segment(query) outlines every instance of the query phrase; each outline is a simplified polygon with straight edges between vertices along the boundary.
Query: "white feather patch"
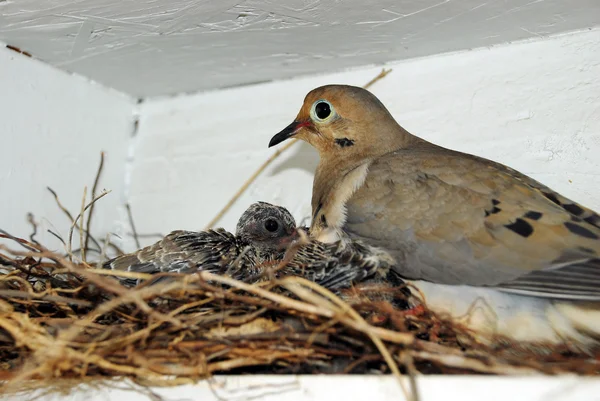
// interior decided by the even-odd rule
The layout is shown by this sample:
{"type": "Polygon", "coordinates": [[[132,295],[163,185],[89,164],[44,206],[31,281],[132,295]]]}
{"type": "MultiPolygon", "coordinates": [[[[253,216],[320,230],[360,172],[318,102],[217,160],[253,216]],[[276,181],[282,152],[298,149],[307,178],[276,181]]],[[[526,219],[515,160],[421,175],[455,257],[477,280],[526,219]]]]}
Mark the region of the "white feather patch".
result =
{"type": "Polygon", "coordinates": [[[332,202],[328,205],[327,210],[322,212],[326,215],[328,227],[324,229],[319,233],[317,238],[319,241],[328,243],[338,241],[342,236],[341,228],[345,225],[347,216],[346,203],[355,192],[364,184],[370,164],[370,160],[356,168],[346,176],[336,189],[332,202]]]}
{"type": "MultiPolygon", "coordinates": [[[[591,317],[593,313],[584,313],[573,304],[558,304],[548,299],[511,294],[490,288],[436,284],[424,281],[406,281],[417,287],[421,292],[428,307],[442,316],[447,316],[473,330],[480,341],[488,342],[493,340],[495,336],[507,337],[520,342],[554,344],[560,344],[566,341],[585,349],[595,341],[577,330],[577,326],[591,317]]],[[[598,336],[600,327],[588,324],[586,328],[598,336]]]]}

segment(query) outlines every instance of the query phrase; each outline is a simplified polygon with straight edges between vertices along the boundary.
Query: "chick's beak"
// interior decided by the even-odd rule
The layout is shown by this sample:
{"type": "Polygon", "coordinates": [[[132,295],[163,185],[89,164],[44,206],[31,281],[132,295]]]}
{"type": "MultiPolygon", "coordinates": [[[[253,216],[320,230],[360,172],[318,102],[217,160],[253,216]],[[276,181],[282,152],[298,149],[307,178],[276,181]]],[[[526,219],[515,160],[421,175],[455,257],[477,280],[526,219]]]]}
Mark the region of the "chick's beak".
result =
{"type": "Polygon", "coordinates": [[[294,241],[298,240],[300,236],[297,229],[294,229],[290,234],[282,238],[278,241],[278,249],[283,250],[287,249],[294,241]]]}
{"type": "Polygon", "coordinates": [[[301,129],[310,125],[310,121],[293,121],[293,122],[277,134],[273,136],[269,143],[269,147],[274,146],[294,136],[301,129]]]}

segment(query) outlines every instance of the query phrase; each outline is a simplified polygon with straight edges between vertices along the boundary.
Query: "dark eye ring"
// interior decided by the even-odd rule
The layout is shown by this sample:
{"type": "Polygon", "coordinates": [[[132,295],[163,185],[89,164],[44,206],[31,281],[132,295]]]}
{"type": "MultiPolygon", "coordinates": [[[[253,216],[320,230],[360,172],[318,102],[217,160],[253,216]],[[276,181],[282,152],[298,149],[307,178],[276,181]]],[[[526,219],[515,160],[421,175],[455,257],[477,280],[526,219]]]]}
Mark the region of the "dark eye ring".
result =
{"type": "Polygon", "coordinates": [[[279,226],[279,224],[273,219],[269,219],[265,221],[264,226],[267,231],[271,232],[275,232],[278,230],[279,226]]]}
{"type": "Polygon", "coordinates": [[[328,102],[322,101],[318,102],[315,106],[315,114],[319,119],[324,120],[328,118],[331,114],[331,107],[328,102]]]}

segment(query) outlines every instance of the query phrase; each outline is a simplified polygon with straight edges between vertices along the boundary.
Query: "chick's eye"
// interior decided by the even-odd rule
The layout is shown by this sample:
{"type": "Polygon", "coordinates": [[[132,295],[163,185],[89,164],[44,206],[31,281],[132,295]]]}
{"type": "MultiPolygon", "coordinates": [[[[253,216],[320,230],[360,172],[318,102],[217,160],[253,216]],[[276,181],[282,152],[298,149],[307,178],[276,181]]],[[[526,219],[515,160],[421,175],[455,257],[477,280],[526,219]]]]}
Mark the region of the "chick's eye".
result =
{"type": "Polygon", "coordinates": [[[324,101],[320,101],[322,102],[318,102],[315,106],[315,114],[319,119],[324,120],[328,118],[331,114],[331,108],[330,104],[324,101]]]}
{"type": "Polygon", "coordinates": [[[270,232],[274,232],[278,230],[279,226],[279,225],[276,221],[272,219],[268,219],[264,224],[265,229],[270,232]]]}

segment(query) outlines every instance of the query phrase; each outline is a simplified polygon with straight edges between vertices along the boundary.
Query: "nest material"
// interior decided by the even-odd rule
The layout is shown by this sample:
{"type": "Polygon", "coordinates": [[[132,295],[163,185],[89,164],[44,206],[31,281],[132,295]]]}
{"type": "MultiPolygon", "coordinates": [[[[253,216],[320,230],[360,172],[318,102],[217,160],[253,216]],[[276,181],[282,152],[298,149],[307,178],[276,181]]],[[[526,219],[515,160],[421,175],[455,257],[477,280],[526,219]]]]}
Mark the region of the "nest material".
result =
{"type": "Polygon", "coordinates": [[[574,372],[589,375],[600,373],[598,361],[587,355],[573,355],[567,350],[534,354],[508,343],[491,348],[478,343],[465,330],[425,309],[407,311],[395,308],[390,301],[405,294],[401,288],[357,286],[345,292],[344,300],[311,282],[296,276],[253,283],[246,283],[204,272],[191,275],[176,275],[157,284],[125,288],[109,275],[126,275],[149,278],[143,274],[96,269],[86,263],[75,263],[36,244],[12,237],[29,249],[23,253],[4,245],[0,247],[0,263],[4,271],[0,278],[0,358],[3,378],[9,385],[36,378],[42,384],[56,378],[82,379],[112,376],[127,376],[139,382],[168,385],[193,381],[218,373],[387,373],[391,372],[521,374],[574,372]]]}
{"type": "MultiPolygon", "coordinates": [[[[371,374],[459,374],[464,373],[497,374],[577,373],[587,375],[600,374],[600,356],[573,354],[568,349],[555,349],[539,354],[512,342],[496,339],[493,348],[476,342],[466,329],[423,308],[406,311],[406,288],[383,285],[360,284],[337,295],[301,277],[274,278],[293,254],[288,254],[278,266],[265,266],[264,277],[253,277],[250,283],[204,272],[188,275],[176,275],[152,285],[147,281],[134,288],[126,288],[113,276],[148,279],[158,275],[97,269],[95,263],[86,263],[93,244],[102,255],[106,247],[89,235],[94,203],[107,193],[95,194],[104,159],[103,153],[88,204],[85,190],[80,213],[75,217],[63,207],[56,193],[50,189],[59,207],[72,223],[65,245],[67,256],[51,252],[36,241],[37,225],[30,214],[33,231],[29,241],[0,232],[0,282],[0,380],[4,381],[0,393],[67,383],[67,387],[99,378],[127,377],[141,384],[170,385],[192,382],[218,373],[245,374],[251,373],[296,374],[326,373],[371,374]],[[74,236],[79,238],[81,251],[75,252],[71,245],[74,236]]],[[[137,242],[131,213],[130,222],[137,242]]]]}

